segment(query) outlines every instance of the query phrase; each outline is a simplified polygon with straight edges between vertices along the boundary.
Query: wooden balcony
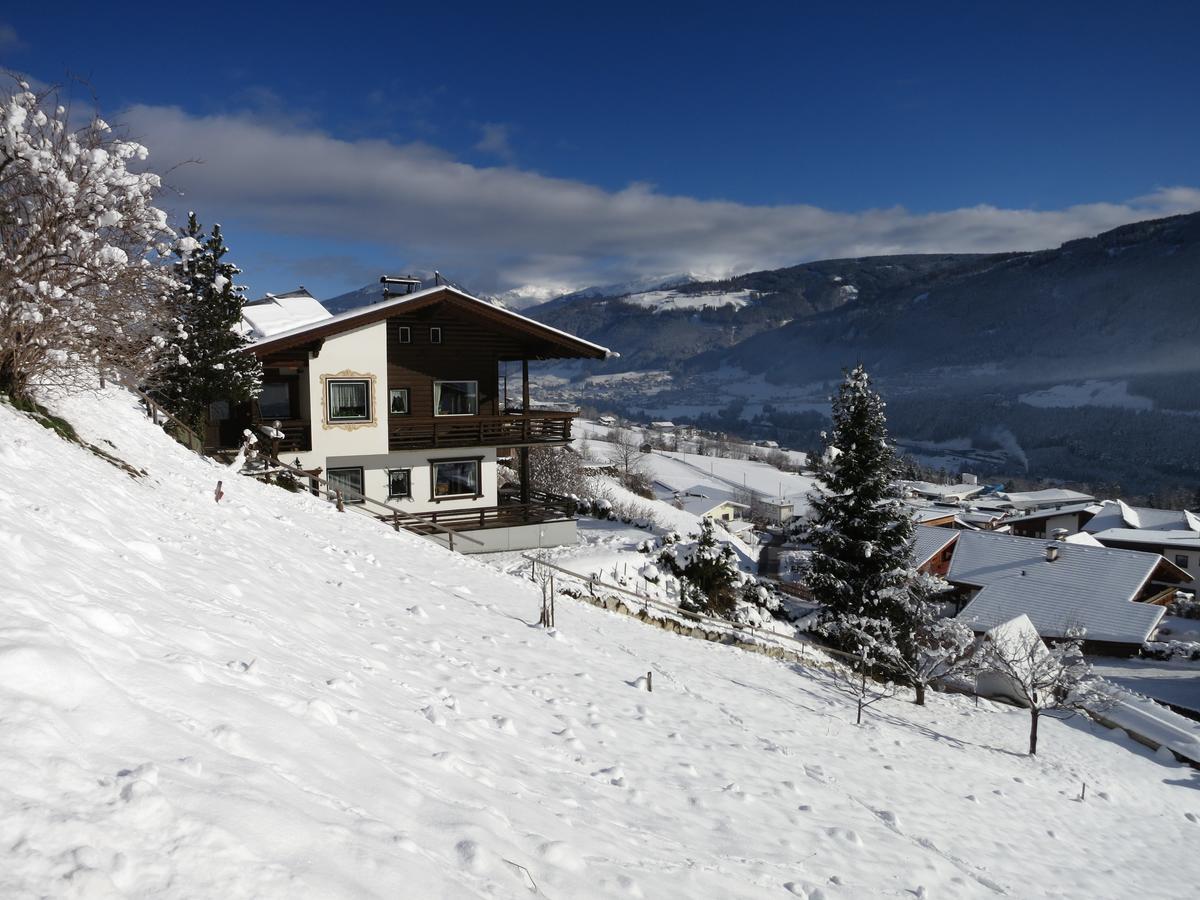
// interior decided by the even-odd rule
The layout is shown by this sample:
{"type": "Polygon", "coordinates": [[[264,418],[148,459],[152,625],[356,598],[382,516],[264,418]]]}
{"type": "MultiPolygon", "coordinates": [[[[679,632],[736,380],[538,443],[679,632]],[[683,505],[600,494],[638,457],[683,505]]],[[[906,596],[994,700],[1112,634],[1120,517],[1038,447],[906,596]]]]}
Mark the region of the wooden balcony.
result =
{"type": "MultiPolygon", "coordinates": [[[[452,510],[412,514],[417,518],[458,531],[467,531],[518,526],[568,520],[572,517],[569,506],[564,503],[542,501],[526,503],[512,502],[486,508],[452,510]]],[[[404,528],[415,533],[434,533],[435,529],[431,527],[424,532],[419,524],[406,524],[404,528]]],[[[387,520],[387,515],[380,515],[381,519],[387,520]]]]}
{"type": "Polygon", "coordinates": [[[510,447],[563,444],[569,442],[571,425],[575,413],[563,411],[541,411],[503,415],[451,416],[421,418],[396,416],[391,419],[389,426],[389,449],[394,450],[475,447],[487,446],[510,447]]]}

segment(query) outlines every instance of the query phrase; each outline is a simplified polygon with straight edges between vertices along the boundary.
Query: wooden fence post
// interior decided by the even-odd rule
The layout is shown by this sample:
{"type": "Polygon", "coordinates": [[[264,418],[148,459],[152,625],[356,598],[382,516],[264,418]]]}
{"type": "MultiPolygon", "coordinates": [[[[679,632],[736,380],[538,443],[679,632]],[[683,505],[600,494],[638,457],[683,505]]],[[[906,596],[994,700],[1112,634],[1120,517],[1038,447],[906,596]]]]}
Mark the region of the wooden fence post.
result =
{"type": "Polygon", "coordinates": [[[652,671],[647,671],[647,691],[652,693],[652,671]]]}
{"type": "Polygon", "coordinates": [[[344,512],[345,510],[342,491],[340,489],[335,491],[336,507],[338,512],[344,512]]]}

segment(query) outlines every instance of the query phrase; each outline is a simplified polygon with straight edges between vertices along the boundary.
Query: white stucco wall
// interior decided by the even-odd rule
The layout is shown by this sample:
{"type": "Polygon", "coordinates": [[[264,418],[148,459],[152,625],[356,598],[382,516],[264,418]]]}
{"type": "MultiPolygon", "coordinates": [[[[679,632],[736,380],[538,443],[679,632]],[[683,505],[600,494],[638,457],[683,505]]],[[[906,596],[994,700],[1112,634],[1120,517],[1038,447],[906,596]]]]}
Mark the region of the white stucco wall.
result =
{"type": "Polygon", "coordinates": [[[496,447],[470,447],[458,449],[434,449],[378,454],[327,456],[316,462],[327,471],[333,468],[362,467],[364,471],[364,490],[367,496],[409,512],[420,513],[496,506],[498,502],[496,447]],[[481,457],[481,497],[444,500],[436,502],[432,499],[431,461],[468,458],[481,457]],[[388,469],[411,468],[412,499],[388,499],[388,469]]]}
{"type": "Polygon", "coordinates": [[[323,460],[332,456],[358,456],[387,454],[388,446],[386,322],[382,321],[326,339],[318,357],[310,361],[307,386],[313,450],[301,458],[307,464],[324,465],[323,460]],[[362,378],[373,379],[371,395],[372,421],[368,423],[328,423],[327,419],[323,377],[362,378]]]}

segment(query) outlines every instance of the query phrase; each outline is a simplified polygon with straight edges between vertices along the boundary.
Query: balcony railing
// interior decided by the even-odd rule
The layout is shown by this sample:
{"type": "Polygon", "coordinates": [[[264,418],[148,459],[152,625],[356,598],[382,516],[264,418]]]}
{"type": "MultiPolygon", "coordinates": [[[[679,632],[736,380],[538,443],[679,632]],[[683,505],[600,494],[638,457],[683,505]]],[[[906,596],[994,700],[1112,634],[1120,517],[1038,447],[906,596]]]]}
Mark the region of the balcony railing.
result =
{"type": "Polygon", "coordinates": [[[571,518],[571,508],[564,503],[544,502],[514,503],[482,508],[440,511],[429,513],[414,513],[414,518],[423,520],[428,523],[428,532],[423,532],[421,524],[405,524],[405,528],[415,533],[432,533],[435,525],[462,531],[479,530],[563,521],[571,518]]]}
{"type": "MultiPolygon", "coordinates": [[[[306,452],[312,450],[310,423],[307,419],[291,419],[275,420],[265,419],[255,422],[255,430],[258,431],[259,426],[268,426],[275,427],[285,435],[279,442],[278,453],[285,453],[306,452]]],[[[256,436],[269,443],[270,439],[265,437],[260,430],[256,436]]]]}
{"type": "Polygon", "coordinates": [[[570,441],[570,426],[575,413],[560,411],[546,411],[524,414],[422,418],[394,417],[389,425],[389,446],[392,450],[489,446],[509,447],[542,444],[561,444],[570,441]]]}

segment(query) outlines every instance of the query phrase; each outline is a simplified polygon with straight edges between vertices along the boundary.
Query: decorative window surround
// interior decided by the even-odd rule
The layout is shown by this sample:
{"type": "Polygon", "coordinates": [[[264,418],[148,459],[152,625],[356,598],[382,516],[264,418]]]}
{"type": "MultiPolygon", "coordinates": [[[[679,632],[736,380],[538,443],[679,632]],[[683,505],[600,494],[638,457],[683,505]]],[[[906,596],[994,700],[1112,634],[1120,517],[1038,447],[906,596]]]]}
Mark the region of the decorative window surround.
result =
{"type": "Polygon", "coordinates": [[[335,429],[354,430],[366,427],[373,427],[377,424],[376,409],[376,375],[343,370],[337,373],[320,375],[322,398],[321,406],[322,412],[322,429],[327,430],[335,429]],[[339,381],[368,381],[368,418],[360,420],[331,420],[329,413],[329,383],[339,381]]]}

